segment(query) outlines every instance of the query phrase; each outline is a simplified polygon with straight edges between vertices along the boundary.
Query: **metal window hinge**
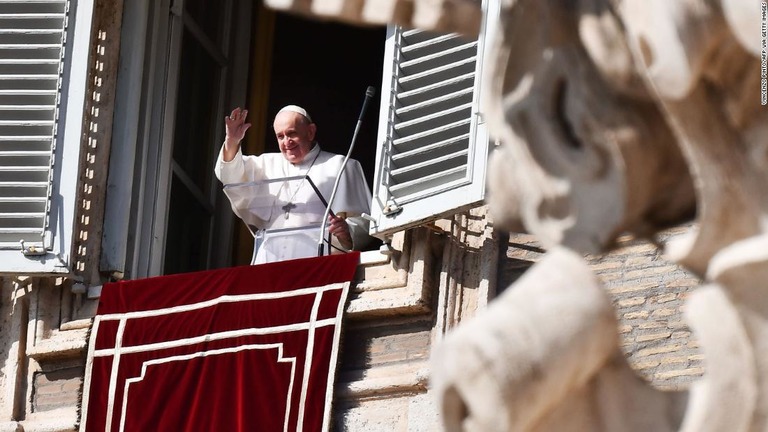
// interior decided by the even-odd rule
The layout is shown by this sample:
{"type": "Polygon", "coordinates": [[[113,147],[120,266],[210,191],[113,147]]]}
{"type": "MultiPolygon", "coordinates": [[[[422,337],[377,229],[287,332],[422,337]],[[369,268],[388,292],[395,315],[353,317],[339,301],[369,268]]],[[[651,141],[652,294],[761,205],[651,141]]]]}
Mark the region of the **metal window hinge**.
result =
{"type": "Polygon", "coordinates": [[[48,253],[46,248],[42,246],[37,246],[33,245],[26,247],[24,240],[20,240],[21,253],[25,256],[42,256],[48,253]]]}
{"type": "Polygon", "coordinates": [[[384,208],[382,209],[382,213],[386,216],[393,216],[401,212],[402,212],[402,207],[401,207],[393,200],[388,200],[384,208]]]}

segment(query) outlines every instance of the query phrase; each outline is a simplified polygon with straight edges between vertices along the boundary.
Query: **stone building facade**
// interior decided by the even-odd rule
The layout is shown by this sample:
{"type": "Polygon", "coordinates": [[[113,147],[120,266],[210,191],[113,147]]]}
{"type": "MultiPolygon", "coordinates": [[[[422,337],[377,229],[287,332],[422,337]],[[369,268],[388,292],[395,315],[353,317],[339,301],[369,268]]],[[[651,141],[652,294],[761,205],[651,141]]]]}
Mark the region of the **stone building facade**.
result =
{"type": "MultiPolygon", "coordinates": [[[[430,361],[431,350],[450,329],[469,319],[531,266],[544,252],[535,238],[526,234],[507,234],[496,231],[483,206],[400,234],[393,243],[393,254],[388,257],[377,252],[365,252],[347,313],[335,393],[334,430],[387,431],[435,431],[441,429],[429,379],[430,361]]],[[[2,326],[3,366],[2,384],[3,430],[15,431],[75,431],[82,388],[88,328],[98,300],[98,292],[73,293],[72,284],[53,278],[23,279],[3,278],[2,326]]],[[[624,245],[608,255],[589,259],[613,299],[620,320],[623,351],[638,374],[660,388],[684,389],[703,372],[703,360],[695,338],[682,320],[681,309],[686,295],[698,285],[697,279],[664,259],[656,246],[644,241],[625,239],[624,245]]],[[[668,232],[671,236],[688,228],[682,227],[668,232]]]]}

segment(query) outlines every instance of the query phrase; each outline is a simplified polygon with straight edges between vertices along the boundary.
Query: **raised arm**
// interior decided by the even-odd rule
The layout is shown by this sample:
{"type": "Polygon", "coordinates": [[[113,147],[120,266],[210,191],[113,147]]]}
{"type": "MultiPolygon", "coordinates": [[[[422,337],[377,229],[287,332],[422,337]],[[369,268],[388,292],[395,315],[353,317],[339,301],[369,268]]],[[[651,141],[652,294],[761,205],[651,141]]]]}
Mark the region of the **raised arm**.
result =
{"type": "Polygon", "coordinates": [[[240,144],[245,135],[246,131],[250,128],[251,124],[245,122],[248,113],[249,112],[238,107],[233,110],[229,116],[225,117],[226,135],[224,144],[223,159],[226,163],[230,161],[235,157],[240,147],[240,144]]]}

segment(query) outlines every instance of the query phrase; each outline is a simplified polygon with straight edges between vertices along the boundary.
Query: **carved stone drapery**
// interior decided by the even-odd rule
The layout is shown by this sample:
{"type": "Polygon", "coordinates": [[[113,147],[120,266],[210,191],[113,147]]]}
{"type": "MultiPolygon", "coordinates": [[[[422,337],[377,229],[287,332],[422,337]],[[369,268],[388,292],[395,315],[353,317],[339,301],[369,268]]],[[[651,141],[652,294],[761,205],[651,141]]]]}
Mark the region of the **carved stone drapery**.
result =
{"type": "MultiPolygon", "coordinates": [[[[533,365],[512,379],[485,366],[488,381],[502,384],[516,396],[489,392],[482,379],[448,371],[436,372],[436,382],[447,406],[464,406],[461,418],[445,416],[448,430],[763,430],[767,426],[768,366],[761,353],[768,342],[767,325],[768,304],[761,300],[768,269],[766,234],[768,111],[759,107],[759,70],[753,47],[740,45],[747,27],[757,39],[757,10],[751,15],[740,10],[747,3],[690,1],[626,1],[543,2],[519,1],[504,4],[493,66],[485,82],[493,88],[486,110],[492,130],[501,138],[506,150],[494,156],[494,166],[517,169],[515,190],[506,175],[490,180],[497,191],[490,203],[497,218],[508,219],[514,209],[524,225],[544,242],[588,253],[608,247],[621,230],[650,235],[665,223],[684,220],[691,195],[685,180],[689,175],[695,185],[698,232],[670,248],[671,257],[713,283],[693,294],[685,312],[706,356],[707,372],[685,395],[657,391],[635,380],[614,346],[597,367],[584,360],[579,351],[600,333],[592,321],[577,323],[570,340],[578,340],[577,346],[562,346],[557,338],[564,334],[547,334],[551,316],[544,312],[525,315],[522,323],[490,313],[463,336],[459,330],[443,349],[462,347],[453,354],[458,361],[482,364],[472,353],[517,340],[510,336],[478,342],[477,333],[503,334],[493,328],[528,326],[543,332],[532,340],[553,350],[539,359],[525,351],[494,359],[507,373],[520,363],[533,365]],[[563,380],[565,388],[544,391],[538,410],[529,406],[538,394],[528,387],[544,386],[570,366],[575,368],[563,380]],[[564,359],[573,358],[558,366],[547,364],[548,357],[564,359]],[[621,388],[615,384],[621,375],[635,384],[621,388]],[[494,400],[498,409],[487,416],[477,406],[489,409],[494,400]],[[599,150],[610,163],[597,164],[599,150]],[[471,381],[473,390],[455,391],[471,381]],[[651,425],[640,422],[644,418],[659,422],[651,425]],[[590,377],[573,383],[583,372],[590,377]],[[632,404],[621,405],[629,393],[632,404]],[[521,411],[533,417],[521,421],[521,411]]],[[[557,285],[532,271],[528,283],[539,288],[529,299],[519,298],[526,284],[518,282],[503,301],[509,314],[512,302],[533,305],[557,285]]],[[[575,279],[574,264],[551,264],[560,255],[553,250],[549,261],[538,264],[567,274],[571,289],[585,296],[591,284],[575,279]]],[[[568,310],[587,320],[604,301],[595,299],[585,311],[569,305],[568,310]]],[[[566,292],[548,294],[567,299],[566,292]]]]}
{"type": "Polygon", "coordinates": [[[556,1],[518,2],[500,14],[501,30],[496,36],[484,85],[491,86],[484,109],[491,129],[504,145],[493,157],[490,179],[492,215],[502,226],[516,217],[548,247],[560,244],[582,252],[593,253],[607,249],[621,232],[651,233],[687,214],[693,206],[693,191],[684,160],[661,110],[639,86],[630,52],[626,44],[616,43],[602,55],[593,58],[590,54],[601,50],[595,42],[585,47],[579,34],[600,34],[612,39],[617,38],[618,24],[605,7],[600,11],[596,2],[588,2],[579,10],[572,4],[556,1]],[[497,176],[492,172],[512,173],[513,178],[497,176]],[[590,18],[581,20],[578,12],[589,13],[590,18]],[[519,209],[517,214],[510,212],[509,202],[519,209]],[[616,64],[612,63],[617,58],[624,58],[616,64]]]}

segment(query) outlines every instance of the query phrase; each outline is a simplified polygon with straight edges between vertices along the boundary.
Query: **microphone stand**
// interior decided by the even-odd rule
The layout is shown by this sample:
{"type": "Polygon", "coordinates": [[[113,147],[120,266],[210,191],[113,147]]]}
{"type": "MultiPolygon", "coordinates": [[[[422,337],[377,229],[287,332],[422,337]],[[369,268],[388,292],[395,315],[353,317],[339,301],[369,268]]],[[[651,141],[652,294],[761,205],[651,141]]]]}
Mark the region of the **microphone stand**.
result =
{"type": "MultiPolygon", "coordinates": [[[[375,90],[373,86],[368,86],[366,90],[366,94],[356,126],[353,135],[349,149],[344,159],[340,170],[337,176],[321,222],[320,235],[318,246],[318,256],[324,256],[324,244],[327,227],[328,218],[331,211],[331,206],[333,203],[339,186],[341,177],[346,167],[346,165],[352,153],[358,133],[360,129],[365,112],[370,101],[375,94],[375,90]]],[[[331,239],[329,234],[328,243],[329,245],[328,250],[330,254],[331,239]]]]}

